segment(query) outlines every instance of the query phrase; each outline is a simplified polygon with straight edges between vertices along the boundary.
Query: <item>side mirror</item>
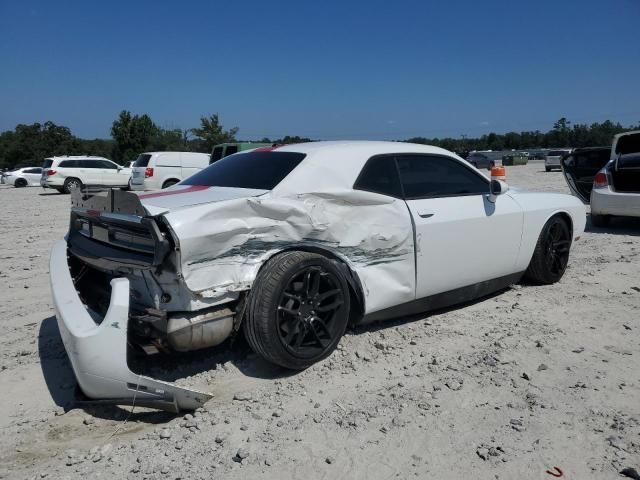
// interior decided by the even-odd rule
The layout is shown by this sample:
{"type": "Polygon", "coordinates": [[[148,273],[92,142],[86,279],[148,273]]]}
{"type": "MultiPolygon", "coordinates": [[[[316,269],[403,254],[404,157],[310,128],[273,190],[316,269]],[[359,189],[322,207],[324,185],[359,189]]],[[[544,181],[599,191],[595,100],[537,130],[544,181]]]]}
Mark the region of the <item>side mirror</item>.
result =
{"type": "Polygon", "coordinates": [[[490,183],[490,192],[488,196],[488,200],[493,203],[495,202],[498,196],[503,194],[507,192],[509,188],[506,182],[499,180],[493,179],[490,183]]]}

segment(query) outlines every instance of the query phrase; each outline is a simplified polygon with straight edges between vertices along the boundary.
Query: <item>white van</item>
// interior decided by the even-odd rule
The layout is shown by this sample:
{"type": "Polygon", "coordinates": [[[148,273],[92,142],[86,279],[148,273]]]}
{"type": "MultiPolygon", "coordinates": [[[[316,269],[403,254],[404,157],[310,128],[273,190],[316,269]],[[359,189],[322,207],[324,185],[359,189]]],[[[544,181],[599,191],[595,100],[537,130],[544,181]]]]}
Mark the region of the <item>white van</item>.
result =
{"type": "Polygon", "coordinates": [[[201,170],[207,167],[210,161],[210,155],[205,153],[185,152],[147,152],[139,155],[134,164],[131,182],[131,186],[132,190],[157,190],[167,188],[175,184],[201,170]]]}

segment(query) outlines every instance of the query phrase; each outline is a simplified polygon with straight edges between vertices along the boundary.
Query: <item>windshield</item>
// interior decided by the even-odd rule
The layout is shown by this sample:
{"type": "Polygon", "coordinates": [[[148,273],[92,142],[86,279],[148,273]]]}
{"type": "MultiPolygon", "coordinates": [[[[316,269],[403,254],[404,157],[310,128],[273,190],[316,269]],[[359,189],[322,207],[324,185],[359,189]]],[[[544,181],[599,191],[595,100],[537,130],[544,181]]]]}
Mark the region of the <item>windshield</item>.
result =
{"type": "Polygon", "coordinates": [[[151,154],[140,154],[137,158],[133,165],[136,167],[147,167],[150,159],[151,159],[151,154]]]}
{"type": "Polygon", "coordinates": [[[565,150],[552,150],[547,153],[547,156],[562,156],[568,154],[569,152],[565,150]]]}
{"type": "Polygon", "coordinates": [[[258,152],[254,151],[225,157],[180,183],[186,185],[200,185],[254,189],[271,190],[283,180],[304,158],[306,154],[291,152],[266,151],[258,152]]]}

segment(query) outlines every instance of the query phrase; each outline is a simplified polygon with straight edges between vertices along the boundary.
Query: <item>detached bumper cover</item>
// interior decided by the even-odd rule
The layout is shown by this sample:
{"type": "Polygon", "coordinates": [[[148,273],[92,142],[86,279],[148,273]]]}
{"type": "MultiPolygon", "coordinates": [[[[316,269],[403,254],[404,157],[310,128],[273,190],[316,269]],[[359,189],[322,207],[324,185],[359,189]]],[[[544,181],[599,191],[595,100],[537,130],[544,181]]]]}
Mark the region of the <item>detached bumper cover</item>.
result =
{"type": "Polygon", "coordinates": [[[61,240],[54,245],[50,261],[50,280],[53,300],[57,315],[57,320],[62,339],[80,388],[86,396],[92,399],[117,404],[133,404],[175,411],[196,409],[210,399],[211,395],[140,375],[131,371],[127,364],[127,337],[129,302],[129,281],[125,278],[118,278],[111,281],[112,290],[109,308],[102,322],[97,325],[81,301],[75,289],[67,263],[67,246],[65,241],[61,240]]]}

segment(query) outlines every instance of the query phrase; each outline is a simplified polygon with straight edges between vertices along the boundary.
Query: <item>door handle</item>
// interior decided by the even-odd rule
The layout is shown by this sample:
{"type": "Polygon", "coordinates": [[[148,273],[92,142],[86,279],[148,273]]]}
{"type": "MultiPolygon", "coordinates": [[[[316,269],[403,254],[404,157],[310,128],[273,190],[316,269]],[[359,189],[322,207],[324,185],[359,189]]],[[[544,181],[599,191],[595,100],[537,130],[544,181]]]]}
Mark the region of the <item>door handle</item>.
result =
{"type": "Polygon", "coordinates": [[[429,218],[434,216],[434,213],[426,210],[418,210],[417,212],[420,217],[423,218],[429,218]]]}

